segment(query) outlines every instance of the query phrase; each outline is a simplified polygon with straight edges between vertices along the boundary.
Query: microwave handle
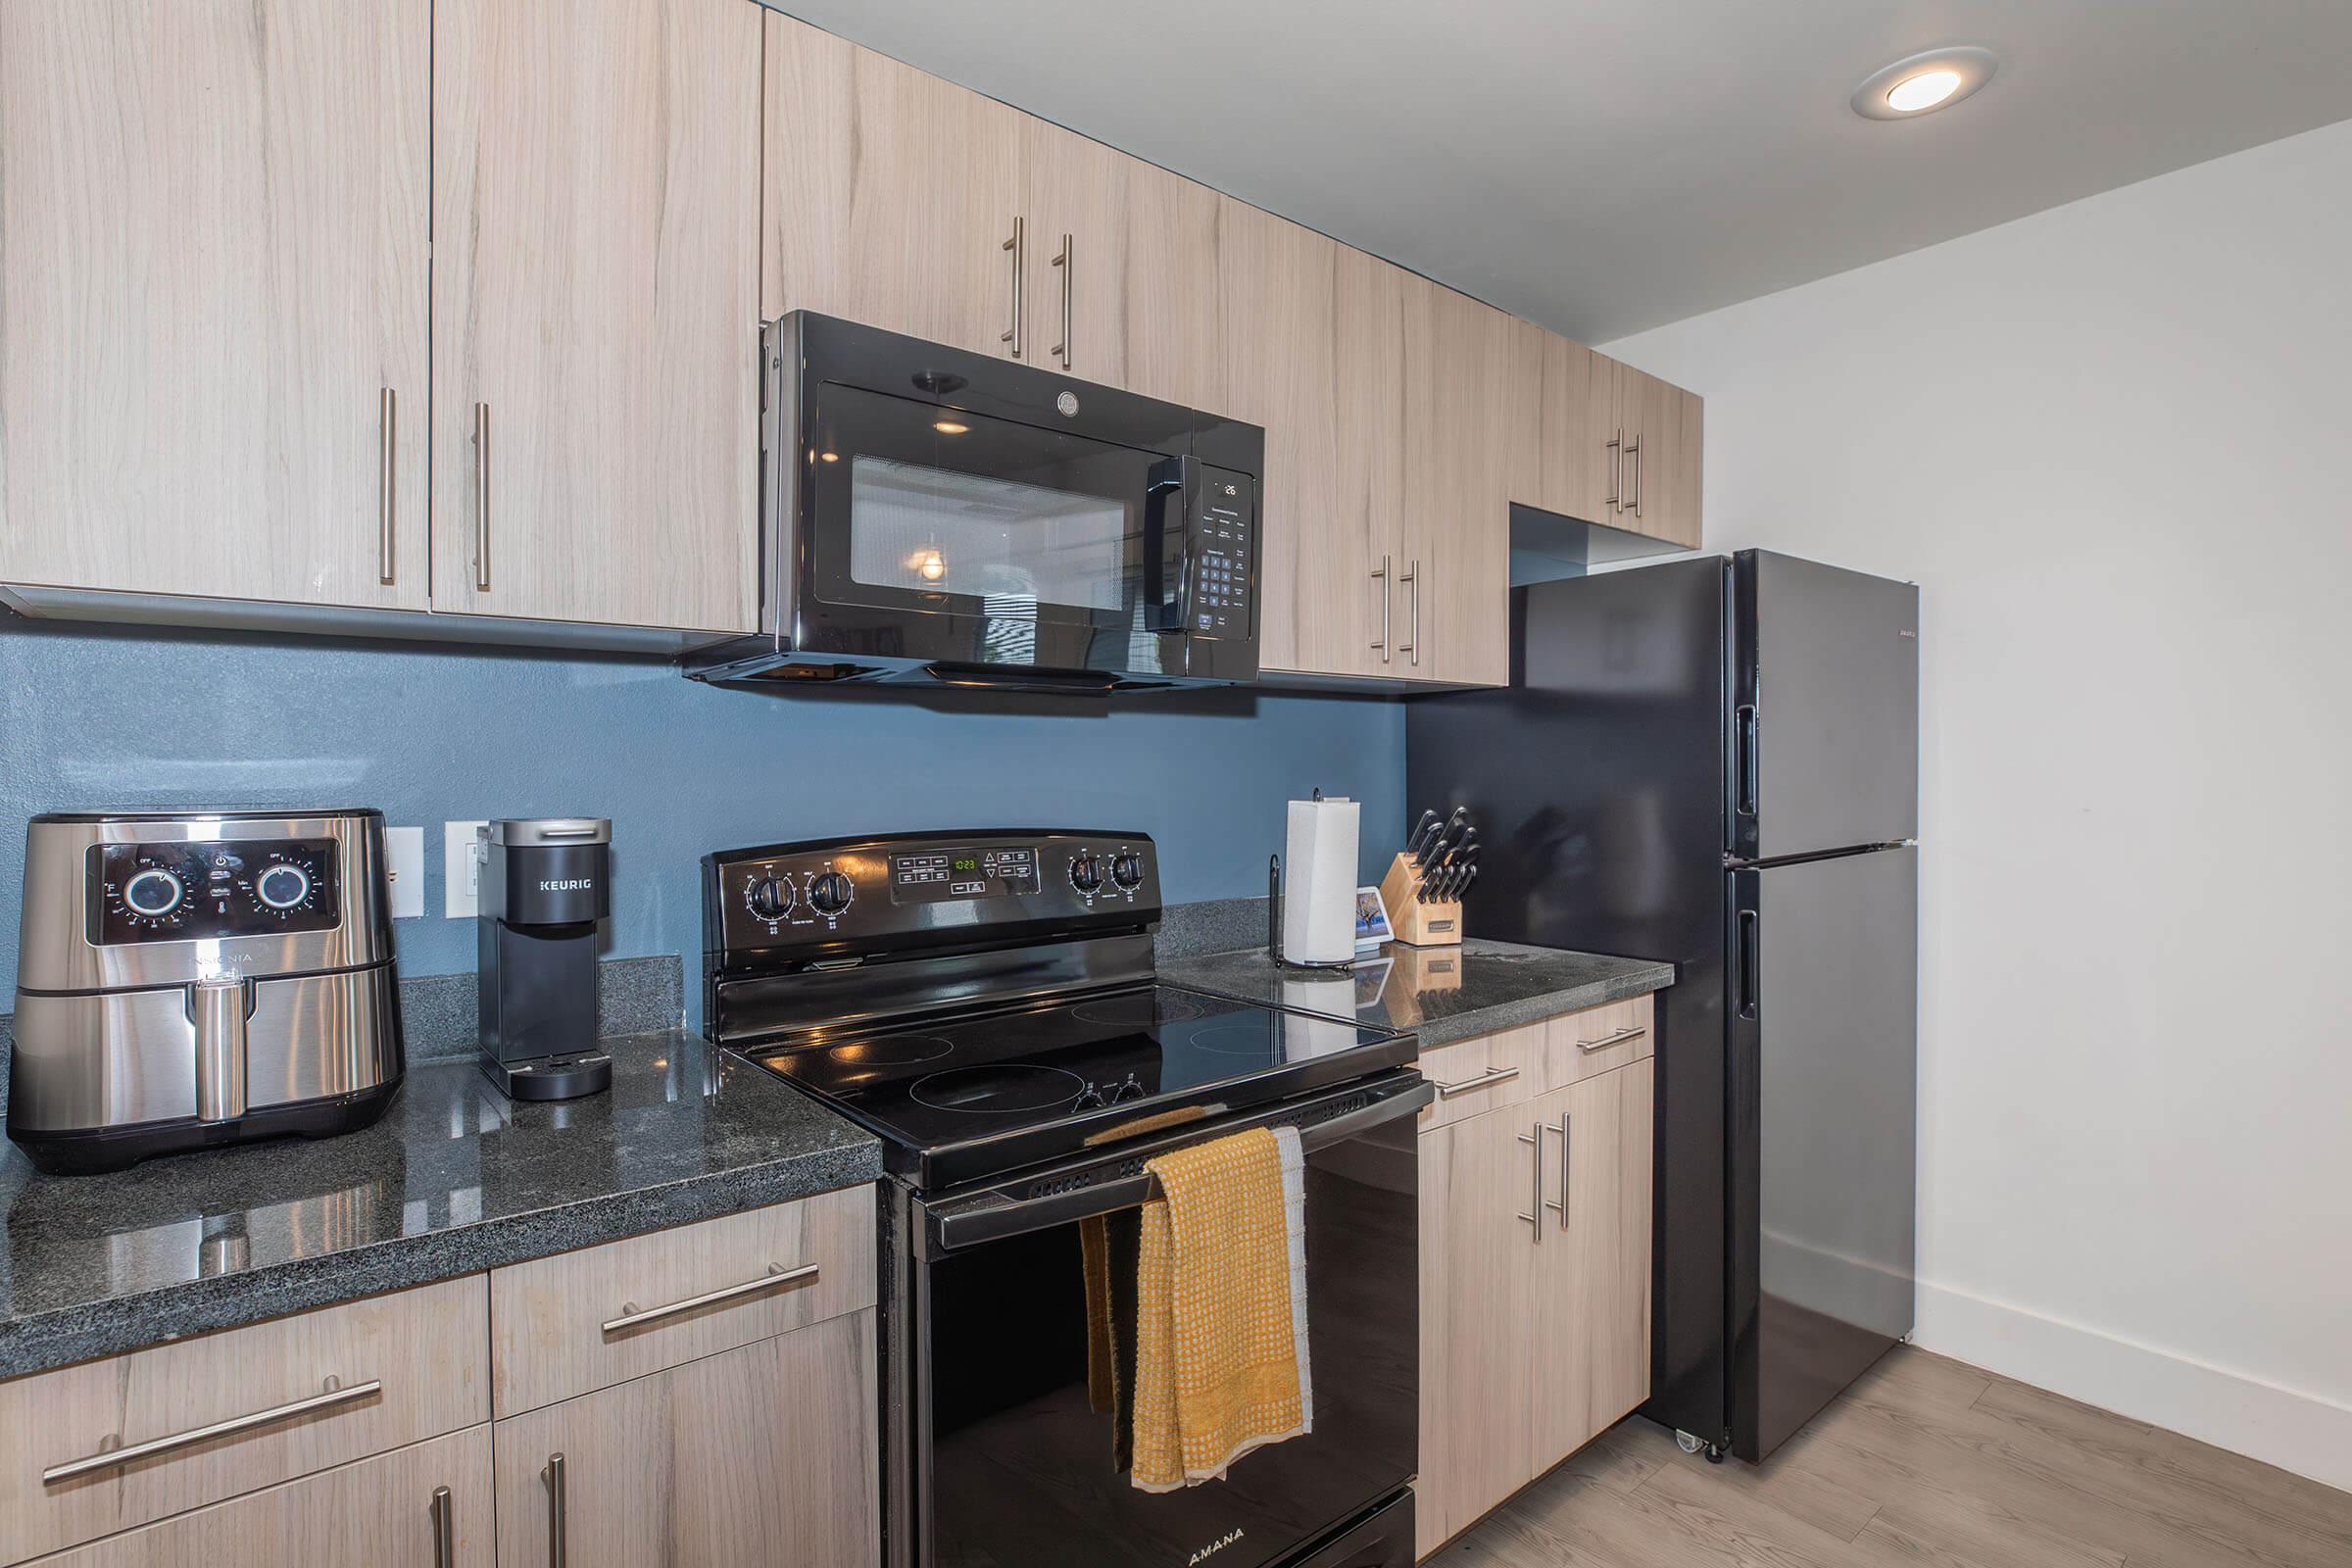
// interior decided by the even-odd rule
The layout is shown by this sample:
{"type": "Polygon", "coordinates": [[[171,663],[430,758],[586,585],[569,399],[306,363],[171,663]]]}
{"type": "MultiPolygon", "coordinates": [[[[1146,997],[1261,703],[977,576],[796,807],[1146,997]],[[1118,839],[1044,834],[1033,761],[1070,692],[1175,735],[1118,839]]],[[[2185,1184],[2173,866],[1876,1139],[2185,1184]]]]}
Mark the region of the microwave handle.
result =
{"type": "Polygon", "coordinates": [[[1200,461],[1189,454],[1166,458],[1153,466],[1146,491],[1144,528],[1144,597],[1147,608],[1146,629],[1159,631],[1182,630],[1185,625],[1185,572],[1192,496],[1199,491],[1200,461]]]}

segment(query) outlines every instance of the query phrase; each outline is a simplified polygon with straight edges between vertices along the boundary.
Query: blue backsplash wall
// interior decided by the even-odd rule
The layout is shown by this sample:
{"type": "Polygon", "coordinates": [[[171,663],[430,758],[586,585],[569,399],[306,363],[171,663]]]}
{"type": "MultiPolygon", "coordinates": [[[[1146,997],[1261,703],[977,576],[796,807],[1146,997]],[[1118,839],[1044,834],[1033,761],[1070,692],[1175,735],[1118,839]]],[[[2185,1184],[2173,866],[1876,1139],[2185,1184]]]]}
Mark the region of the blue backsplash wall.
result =
{"type": "Polygon", "coordinates": [[[710,849],[851,832],[1010,825],[1141,829],[1157,840],[1170,903],[1262,894],[1267,855],[1281,850],[1285,801],[1318,788],[1363,800],[1364,870],[1375,873],[1404,829],[1402,707],[1390,701],[1232,691],[1169,694],[1093,703],[752,693],[690,683],[664,662],[399,644],[95,629],[19,620],[0,612],[0,1000],[14,995],[25,819],[38,811],[130,806],[370,806],[426,832],[425,917],[398,922],[398,957],[406,974],[471,970],[473,922],[442,917],[441,839],[444,820],[587,813],[612,818],[616,887],[608,952],[614,956],[677,953],[694,974],[701,951],[698,856],[710,849]]]}

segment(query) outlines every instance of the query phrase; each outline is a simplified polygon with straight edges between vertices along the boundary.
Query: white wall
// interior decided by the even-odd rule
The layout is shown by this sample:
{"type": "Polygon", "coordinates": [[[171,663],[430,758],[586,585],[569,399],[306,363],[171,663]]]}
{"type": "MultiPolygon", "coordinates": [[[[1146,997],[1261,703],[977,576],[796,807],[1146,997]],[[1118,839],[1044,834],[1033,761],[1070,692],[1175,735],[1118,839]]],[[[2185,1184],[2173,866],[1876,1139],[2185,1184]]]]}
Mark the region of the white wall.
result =
{"type": "Polygon", "coordinates": [[[1921,1344],[2352,1488],[2352,122],[1609,345],[1608,352],[1705,395],[1708,547],[1764,546],[1922,583],[1921,1344]]]}

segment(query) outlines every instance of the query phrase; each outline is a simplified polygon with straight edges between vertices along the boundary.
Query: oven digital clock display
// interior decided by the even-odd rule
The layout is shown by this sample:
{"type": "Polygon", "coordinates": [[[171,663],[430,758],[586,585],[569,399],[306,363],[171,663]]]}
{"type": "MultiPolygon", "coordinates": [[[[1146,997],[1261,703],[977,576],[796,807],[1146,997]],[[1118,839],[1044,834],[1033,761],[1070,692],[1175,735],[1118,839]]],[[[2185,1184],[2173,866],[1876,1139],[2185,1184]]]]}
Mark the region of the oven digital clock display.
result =
{"type": "Polygon", "coordinates": [[[953,850],[890,856],[890,891],[895,904],[941,902],[1035,893],[1039,891],[1038,856],[1034,846],[981,850],[953,850]]]}

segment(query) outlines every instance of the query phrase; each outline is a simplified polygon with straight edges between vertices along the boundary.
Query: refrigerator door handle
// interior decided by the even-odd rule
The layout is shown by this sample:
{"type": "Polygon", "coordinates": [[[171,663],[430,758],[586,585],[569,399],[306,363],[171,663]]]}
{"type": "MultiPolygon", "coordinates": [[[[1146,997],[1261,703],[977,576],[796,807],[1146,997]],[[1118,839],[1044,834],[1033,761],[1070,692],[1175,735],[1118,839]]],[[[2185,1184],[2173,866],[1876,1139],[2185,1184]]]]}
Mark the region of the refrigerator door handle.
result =
{"type": "Polygon", "coordinates": [[[1748,1019],[1757,1017],[1758,1000],[1758,972],[1760,964],[1760,938],[1757,911],[1741,908],[1738,913],[1739,940],[1735,960],[1737,971],[1736,1003],[1739,1016],[1748,1019]]]}
{"type": "Polygon", "coordinates": [[[1736,808],[1739,814],[1751,816],[1756,813],[1758,787],[1758,710],[1754,704],[1740,705],[1735,710],[1736,727],[1735,744],[1737,782],[1736,808]]]}

